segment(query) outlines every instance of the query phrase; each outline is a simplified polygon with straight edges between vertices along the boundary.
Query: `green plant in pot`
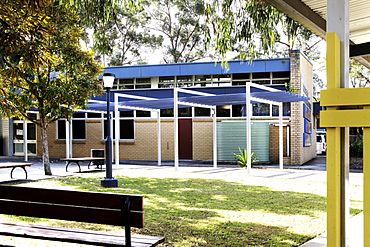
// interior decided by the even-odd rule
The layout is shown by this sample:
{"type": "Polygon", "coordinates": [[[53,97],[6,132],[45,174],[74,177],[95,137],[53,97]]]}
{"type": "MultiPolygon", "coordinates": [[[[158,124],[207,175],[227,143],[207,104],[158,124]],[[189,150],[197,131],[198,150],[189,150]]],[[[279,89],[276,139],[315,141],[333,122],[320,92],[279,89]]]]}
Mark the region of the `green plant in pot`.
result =
{"type": "MultiPolygon", "coordinates": [[[[246,149],[241,149],[243,148],[238,147],[239,151],[239,153],[234,153],[234,157],[238,165],[243,168],[247,167],[248,156],[247,153],[246,149]]],[[[251,160],[252,164],[258,161],[256,156],[253,151],[251,154],[251,160]]]]}

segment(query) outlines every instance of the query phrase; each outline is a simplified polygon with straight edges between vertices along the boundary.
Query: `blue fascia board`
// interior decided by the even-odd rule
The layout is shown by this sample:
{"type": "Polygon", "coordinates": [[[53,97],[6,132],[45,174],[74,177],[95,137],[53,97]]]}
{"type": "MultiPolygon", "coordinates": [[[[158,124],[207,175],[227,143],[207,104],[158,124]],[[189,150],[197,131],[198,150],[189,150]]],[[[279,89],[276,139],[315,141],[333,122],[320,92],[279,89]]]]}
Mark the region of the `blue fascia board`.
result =
{"type": "Polygon", "coordinates": [[[105,68],[103,73],[111,73],[115,74],[116,78],[124,79],[125,78],[144,78],[149,77],[172,76],[209,75],[243,73],[270,72],[277,72],[290,71],[290,58],[285,58],[283,59],[269,59],[253,60],[252,62],[246,61],[229,61],[227,69],[222,67],[220,62],[216,63],[212,62],[180,63],[176,64],[167,64],[145,65],[122,66],[108,67],[105,68]]]}

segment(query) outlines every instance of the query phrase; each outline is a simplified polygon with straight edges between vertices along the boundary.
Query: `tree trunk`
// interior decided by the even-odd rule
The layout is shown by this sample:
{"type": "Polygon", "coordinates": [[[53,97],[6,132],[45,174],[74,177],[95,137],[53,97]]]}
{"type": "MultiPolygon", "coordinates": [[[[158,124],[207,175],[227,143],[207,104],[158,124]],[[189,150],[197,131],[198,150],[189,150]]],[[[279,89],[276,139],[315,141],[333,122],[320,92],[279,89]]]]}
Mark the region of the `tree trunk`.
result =
{"type": "Polygon", "coordinates": [[[45,175],[52,175],[49,158],[48,144],[47,131],[47,126],[44,125],[46,124],[41,124],[41,133],[42,149],[43,153],[42,156],[43,163],[45,175]]]}

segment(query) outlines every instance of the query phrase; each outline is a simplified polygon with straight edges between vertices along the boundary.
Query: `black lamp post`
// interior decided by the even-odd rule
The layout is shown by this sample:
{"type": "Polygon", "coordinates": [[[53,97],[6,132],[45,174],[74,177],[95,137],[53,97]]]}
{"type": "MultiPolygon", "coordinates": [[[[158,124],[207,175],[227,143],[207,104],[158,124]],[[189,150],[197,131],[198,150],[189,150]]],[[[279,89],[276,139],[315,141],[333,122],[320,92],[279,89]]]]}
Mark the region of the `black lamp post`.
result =
{"type": "Polygon", "coordinates": [[[103,76],[103,82],[107,92],[106,94],[107,104],[107,135],[105,144],[106,162],[106,176],[105,178],[101,180],[101,186],[104,187],[118,187],[118,183],[117,179],[113,178],[112,175],[112,147],[111,126],[110,104],[110,90],[113,86],[115,75],[110,73],[104,73],[103,76]]]}

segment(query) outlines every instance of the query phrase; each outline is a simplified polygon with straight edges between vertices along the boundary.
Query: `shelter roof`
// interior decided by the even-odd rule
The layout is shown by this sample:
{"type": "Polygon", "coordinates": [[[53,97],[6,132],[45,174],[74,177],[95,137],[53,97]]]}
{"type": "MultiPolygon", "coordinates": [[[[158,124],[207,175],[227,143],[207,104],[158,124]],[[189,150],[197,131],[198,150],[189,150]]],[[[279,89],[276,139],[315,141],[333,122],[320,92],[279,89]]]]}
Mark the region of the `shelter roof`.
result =
{"type": "MultiPolygon", "coordinates": [[[[190,107],[186,104],[195,104],[211,106],[228,105],[241,105],[246,103],[246,90],[245,86],[231,86],[229,87],[213,87],[191,88],[186,88],[187,92],[179,92],[179,107],[190,107]],[[206,93],[207,95],[200,96],[190,92],[195,92],[206,93]]],[[[121,96],[119,99],[119,106],[121,111],[129,110],[133,108],[150,109],[154,110],[159,109],[171,109],[174,105],[174,89],[170,88],[164,89],[155,89],[133,90],[124,90],[112,92],[112,96],[115,94],[120,94],[130,95],[128,96],[121,96]],[[131,99],[129,96],[136,96],[146,97],[149,99],[131,99]]],[[[279,102],[290,102],[307,101],[309,98],[288,92],[280,85],[271,85],[268,91],[260,88],[251,87],[251,98],[253,103],[264,102],[269,101],[278,103],[279,102]]],[[[106,109],[104,102],[106,101],[106,95],[101,95],[103,96],[94,97],[92,102],[88,104],[88,109],[93,110],[100,110],[102,111],[106,109]]],[[[112,102],[115,97],[111,97],[112,102]]]]}

